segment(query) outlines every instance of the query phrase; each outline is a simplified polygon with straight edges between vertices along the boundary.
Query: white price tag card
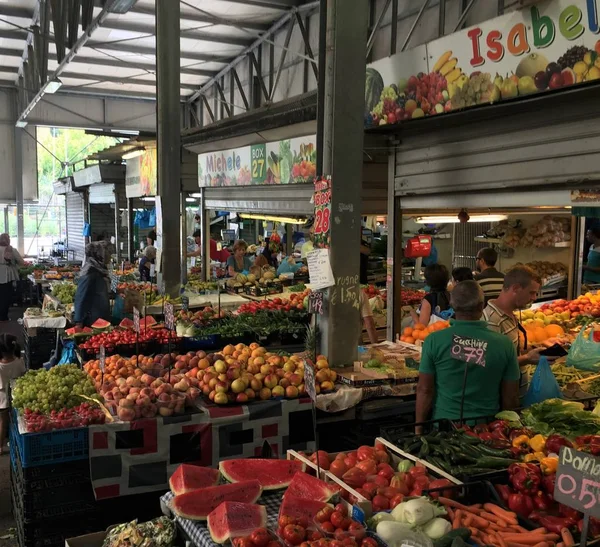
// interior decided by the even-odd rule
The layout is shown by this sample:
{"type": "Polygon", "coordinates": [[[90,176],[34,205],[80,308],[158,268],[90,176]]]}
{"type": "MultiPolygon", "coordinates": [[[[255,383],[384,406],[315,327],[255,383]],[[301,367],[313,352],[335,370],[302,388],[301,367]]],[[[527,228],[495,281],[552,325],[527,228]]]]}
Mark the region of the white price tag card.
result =
{"type": "Polygon", "coordinates": [[[310,282],[312,290],[317,290],[327,288],[335,285],[335,281],[330,262],[329,253],[329,249],[325,248],[320,248],[312,251],[307,254],[307,261],[309,272],[310,282]]]}
{"type": "Polygon", "coordinates": [[[105,370],[105,349],[104,345],[101,345],[99,351],[99,367],[103,374],[105,370]]]}
{"type": "Polygon", "coordinates": [[[314,369],[308,361],[304,360],[304,373],[305,389],[311,400],[316,401],[315,375],[314,369]]]}
{"type": "Polygon", "coordinates": [[[134,328],[135,332],[139,333],[140,331],[140,313],[137,307],[133,307],[133,316],[134,328]]]}

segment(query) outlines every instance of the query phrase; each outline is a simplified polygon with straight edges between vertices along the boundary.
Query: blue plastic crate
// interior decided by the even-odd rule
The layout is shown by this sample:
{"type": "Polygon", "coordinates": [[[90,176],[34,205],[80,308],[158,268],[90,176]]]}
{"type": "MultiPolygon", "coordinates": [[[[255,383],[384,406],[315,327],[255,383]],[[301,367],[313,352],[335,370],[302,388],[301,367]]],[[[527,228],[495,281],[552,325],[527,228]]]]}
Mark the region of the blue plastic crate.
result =
{"type": "Polygon", "coordinates": [[[34,433],[20,434],[17,427],[17,413],[15,409],[14,426],[11,430],[18,449],[21,463],[23,468],[85,459],[89,457],[88,427],[62,430],[57,430],[45,433],[34,433]]]}
{"type": "Polygon", "coordinates": [[[192,337],[183,338],[182,346],[184,351],[200,350],[209,349],[215,349],[219,347],[220,335],[216,334],[211,335],[192,337]]]}

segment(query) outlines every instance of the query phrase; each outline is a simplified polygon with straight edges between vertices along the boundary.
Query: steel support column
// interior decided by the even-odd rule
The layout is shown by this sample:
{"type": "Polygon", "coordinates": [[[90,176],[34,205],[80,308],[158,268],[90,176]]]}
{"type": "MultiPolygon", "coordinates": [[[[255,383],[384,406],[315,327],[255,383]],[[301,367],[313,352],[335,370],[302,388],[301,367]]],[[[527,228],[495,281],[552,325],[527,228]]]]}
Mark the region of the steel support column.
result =
{"type": "Polygon", "coordinates": [[[127,228],[128,250],[128,258],[130,262],[133,262],[135,258],[134,239],[134,221],[133,198],[127,198],[127,228]]]}
{"type": "Polygon", "coordinates": [[[332,177],[332,209],[330,225],[331,245],[330,253],[331,263],[336,285],[327,291],[325,314],[319,323],[322,333],[322,351],[334,366],[351,365],[357,356],[357,345],[362,328],[360,311],[360,249],[362,165],[364,131],[362,114],[363,108],[368,22],[368,0],[354,0],[352,10],[348,10],[344,0],[323,0],[327,6],[327,42],[321,45],[319,58],[326,66],[325,81],[320,83],[325,87],[323,155],[323,173],[332,177]]]}
{"type": "Polygon", "coordinates": [[[17,224],[18,252],[24,257],[25,252],[24,243],[24,205],[23,182],[23,178],[22,149],[23,129],[19,128],[14,128],[14,159],[17,215],[17,224]]]}
{"type": "Polygon", "coordinates": [[[181,277],[181,253],[180,226],[182,212],[180,199],[181,187],[180,116],[180,2],[156,2],[156,71],[157,93],[157,129],[158,193],[161,199],[162,215],[162,227],[156,227],[162,231],[162,277],[166,292],[172,296],[178,296],[181,277]]]}
{"type": "Polygon", "coordinates": [[[201,192],[200,203],[200,216],[202,244],[201,245],[202,252],[201,256],[202,278],[203,281],[208,281],[210,278],[210,217],[209,212],[206,208],[206,189],[201,187],[200,194],[201,192]]]}

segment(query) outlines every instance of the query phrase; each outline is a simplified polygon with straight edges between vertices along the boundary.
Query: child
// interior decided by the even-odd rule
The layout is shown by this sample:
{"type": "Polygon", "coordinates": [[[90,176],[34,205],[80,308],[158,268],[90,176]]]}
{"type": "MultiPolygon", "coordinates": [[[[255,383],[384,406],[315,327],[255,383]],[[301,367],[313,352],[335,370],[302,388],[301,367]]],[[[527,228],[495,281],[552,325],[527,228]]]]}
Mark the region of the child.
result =
{"type": "Polygon", "coordinates": [[[17,378],[25,373],[25,366],[23,361],[20,357],[21,353],[21,349],[15,336],[4,333],[0,335],[0,455],[4,454],[4,448],[8,426],[10,403],[10,381],[17,378]]]}

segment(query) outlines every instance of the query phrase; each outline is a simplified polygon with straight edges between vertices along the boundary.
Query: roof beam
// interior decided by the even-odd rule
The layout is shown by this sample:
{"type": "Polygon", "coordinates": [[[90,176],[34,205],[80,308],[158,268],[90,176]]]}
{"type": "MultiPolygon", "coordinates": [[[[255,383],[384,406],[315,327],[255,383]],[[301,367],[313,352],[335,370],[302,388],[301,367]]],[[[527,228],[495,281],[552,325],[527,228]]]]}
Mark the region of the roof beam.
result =
{"type": "MultiPolygon", "coordinates": [[[[91,40],[87,42],[86,47],[90,47],[95,49],[117,51],[142,55],[155,56],[155,48],[150,47],[133,45],[126,42],[104,42],[91,40]]],[[[208,54],[196,52],[188,52],[181,50],[181,59],[187,59],[201,61],[226,63],[231,56],[225,56],[212,54],[208,54]]]]}
{"type": "MultiPolygon", "coordinates": [[[[253,40],[239,37],[233,37],[226,34],[212,34],[199,30],[185,29],[181,28],[181,38],[186,38],[195,40],[219,43],[245,47],[249,45],[253,40]]],[[[138,33],[145,35],[155,35],[155,26],[153,25],[119,21],[107,21],[103,26],[104,29],[126,31],[138,33]]]]}
{"type": "MultiPolygon", "coordinates": [[[[156,88],[156,84],[155,80],[143,80],[132,78],[109,76],[100,76],[89,74],[85,74],[74,72],[63,72],[61,75],[62,78],[69,79],[92,81],[99,83],[107,82],[107,83],[130,84],[135,85],[148,86],[156,88]]],[[[193,90],[197,89],[197,85],[181,83],[180,85],[180,89],[184,89],[193,90]]]]}
{"type": "Polygon", "coordinates": [[[27,19],[32,19],[34,15],[34,11],[27,8],[0,4],[0,15],[7,17],[13,17],[27,19]]]}
{"type": "Polygon", "coordinates": [[[257,7],[269,9],[286,10],[293,7],[299,7],[302,2],[298,0],[227,0],[228,2],[233,3],[238,3],[252,6],[257,7]]]}
{"type": "MultiPolygon", "coordinates": [[[[101,26],[104,21],[109,14],[112,6],[116,0],[107,0],[100,13],[94,19],[85,32],[78,38],[73,46],[61,61],[55,71],[46,82],[43,82],[39,90],[18,117],[17,124],[25,122],[27,117],[45,94],[49,82],[57,79],[76,55],[78,51],[86,45],[94,31],[101,26]]],[[[60,59],[60,53],[58,55],[60,59]]]]}
{"type": "MultiPolygon", "coordinates": [[[[231,19],[214,16],[207,13],[203,13],[199,11],[189,11],[181,12],[181,20],[196,23],[206,23],[216,25],[232,26],[239,28],[244,28],[250,30],[260,31],[265,31],[269,28],[268,24],[249,22],[242,20],[231,19]]],[[[147,7],[135,5],[128,13],[134,13],[155,16],[155,12],[154,7],[147,7]]],[[[182,9],[186,8],[182,5],[182,9]]]]}

